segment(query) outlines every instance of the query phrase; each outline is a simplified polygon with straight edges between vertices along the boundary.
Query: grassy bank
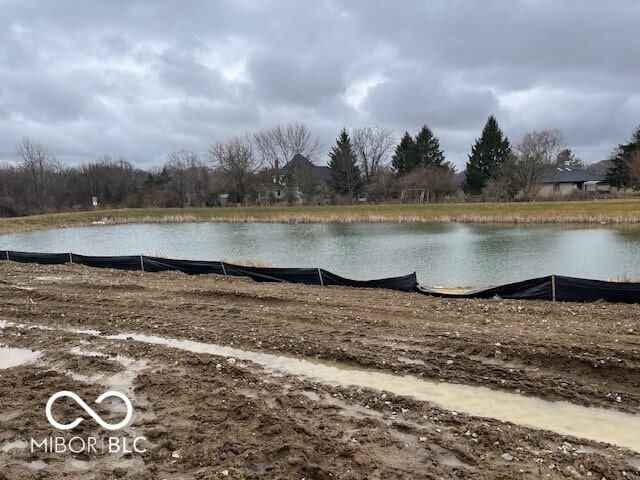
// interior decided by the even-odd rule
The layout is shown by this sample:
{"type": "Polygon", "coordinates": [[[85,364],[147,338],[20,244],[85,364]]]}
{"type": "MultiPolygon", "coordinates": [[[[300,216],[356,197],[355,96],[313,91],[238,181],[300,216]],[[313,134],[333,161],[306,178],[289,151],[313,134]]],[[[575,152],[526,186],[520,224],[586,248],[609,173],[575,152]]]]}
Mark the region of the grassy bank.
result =
{"type": "Polygon", "coordinates": [[[329,222],[342,223],[375,222],[440,223],[454,222],[475,223],[550,224],[640,224],[640,200],[601,200],[597,201],[521,203],[470,203],[410,205],[376,205],[269,207],[237,207],[215,208],[129,209],[66,213],[0,219],[0,233],[80,226],[84,226],[103,221],[114,224],[137,223],[192,222],[218,221],[223,222],[254,222],[299,223],[329,222]]]}

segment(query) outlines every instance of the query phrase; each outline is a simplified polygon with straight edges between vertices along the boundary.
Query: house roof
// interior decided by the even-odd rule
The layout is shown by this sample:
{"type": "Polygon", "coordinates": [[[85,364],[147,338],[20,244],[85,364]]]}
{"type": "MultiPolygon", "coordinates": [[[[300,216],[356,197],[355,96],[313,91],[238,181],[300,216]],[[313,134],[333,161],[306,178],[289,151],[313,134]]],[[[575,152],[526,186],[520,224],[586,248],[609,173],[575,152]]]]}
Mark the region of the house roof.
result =
{"type": "Polygon", "coordinates": [[[581,183],[591,181],[599,182],[607,180],[605,176],[601,174],[583,169],[569,166],[563,166],[559,165],[550,167],[544,171],[540,177],[540,183],[581,183]]]}
{"type": "Polygon", "coordinates": [[[322,179],[328,182],[331,178],[330,170],[328,166],[318,166],[309,161],[307,158],[300,154],[296,154],[289,162],[278,171],[278,175],[283,176],[289,174],[293,174],[299,167],[308,165],[314,167],[320,175],[322,179]]]}
{"type": "Polygon", "coordinates": [[[606,175],[610,169],[614,167],[613,161],[610,159],[606,159],[598,162],[594,164],[587,166],[587,170],[595,172],[604,175],[606,175]]]}
{"type": "Polygon", "coordinates": [[[295,169],[306,164],[313,165],[307,158],[300,154],[295,154],[291,160],[287,164],[280,168],[278,172],[279,175],[286,175],[295,171],[295,169]]]}

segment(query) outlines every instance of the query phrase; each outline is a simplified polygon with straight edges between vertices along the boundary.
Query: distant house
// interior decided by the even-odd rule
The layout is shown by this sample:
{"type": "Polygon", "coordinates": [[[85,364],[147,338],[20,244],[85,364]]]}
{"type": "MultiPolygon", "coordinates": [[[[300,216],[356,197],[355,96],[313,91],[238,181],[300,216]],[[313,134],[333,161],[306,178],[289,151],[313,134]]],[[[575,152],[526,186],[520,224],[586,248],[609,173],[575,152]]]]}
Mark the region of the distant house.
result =
{"type": "Polygon", "coordinates": [[[606,175],[614,166],[613,161],[609,159],[605,159],[593,164],[587,166],[586,169],[593,172],[598,173],[602,175],[606,175]]]}
{"type": "MultiPolygon", "coordinates": [[[[608,193],[614,193],[618,190],[609,184],[604,173],[601,173],[572,166],[554,166],[549,167],[540,174],[538,181],[540,188],[537,194],[538,197],[546,197],[568,195],[574,192],[578,191],[608,193]]],[[[454,185],[461,190],[467,173],[463,171],[454,175],[454,185]]]]}
{"type": "Polygon", "coordinates": [[[550,167],[543,172],[540,177],[540,181],[541,187],[538,196],[567,195],[577,191],[611,193],[612,188],[603,174],[576,167],[559,165],[550,167]]]}
{"type": "Polygon", "coordinates": [[[296,154],[289,162],[277,171],[273,178],[272,195],[275,200],[282,200],[286,199],[298,203],[305,201],[310,202],[312,198],[325,190],[331,180],[331,174],[328,166],[318,166],[314,164],[301,154],[296,154]]]}

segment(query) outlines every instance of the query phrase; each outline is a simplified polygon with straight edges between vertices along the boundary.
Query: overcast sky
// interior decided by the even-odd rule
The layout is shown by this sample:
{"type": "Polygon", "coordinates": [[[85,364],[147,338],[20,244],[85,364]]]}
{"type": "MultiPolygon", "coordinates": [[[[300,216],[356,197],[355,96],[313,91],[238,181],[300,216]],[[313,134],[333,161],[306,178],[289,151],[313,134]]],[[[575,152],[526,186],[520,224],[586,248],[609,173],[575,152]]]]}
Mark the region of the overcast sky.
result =
{"type": "MultiPolygon", "coordinates": [[[[589,164],[607,157],[614,147],[627,141],[640,121],[640,0],[522,0],[328,1],[280,0],[178,1],[0,0],[0,161],[13,159],[16,143],[24,136],[41,141],[67,165],[90,161],[102,155],[123,156],[143,169],[163,164],[169,152],[185,148],[204,153],[211,142],[289,122],[304,122],[329,151],[343,126],[349,128],[378,125],[415,135],[426,123],[439,139],[447,159],[463,170],[471,146],[479,136],[488,116],[494,114],[507,137],[515,144],[526,131],[556,128],[562,132],[570,149],[589,164]]],[[[324,153],[318,163],[327,162],[324,153]]]]}

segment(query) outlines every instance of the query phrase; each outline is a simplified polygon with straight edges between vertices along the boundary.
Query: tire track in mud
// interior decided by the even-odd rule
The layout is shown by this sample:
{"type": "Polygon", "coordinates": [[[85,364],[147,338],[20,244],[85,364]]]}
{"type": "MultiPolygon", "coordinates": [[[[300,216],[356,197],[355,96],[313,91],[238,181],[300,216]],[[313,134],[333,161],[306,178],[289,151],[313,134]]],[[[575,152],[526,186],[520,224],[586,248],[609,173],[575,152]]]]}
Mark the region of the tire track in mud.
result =
{"type": "MultiPolygon", "coordinates": [[[[0,318],[11,321],[41,323],[54,327],[95,329],[107,335],[127,331],[227,345],[254,351],[318,357],[389,372],[408,373],[455,382],[494,386],[507,391],[522,389],[549,399],[560,398],[634,412],[640,393],[637,374],[640,309],[633,305],[591,304],[587,305],[500,301],[450,301],[394,292],[258,283],[214,276],[188,277],[177,273],[145,274],[69,266],[33,266],[0,262],[0,318]],[[424,361],[424,365],[404,363],[398,356],[424,361]],[[415,348],[397,348],[393,341],[415,348]],[[419,347],[432,350],[417,354],[419,347]],[[581,394],[582,385],[592,389],[581,394]]],[[[183,474],[217,479],[225,469],[231,478],[450,478],[455,475],[470,478],[562,478],[590,472],[596,478],[628,478],[636,473],[637,456],[619,449],[448,411],[402,397],[361,389],[312,384],[288,377],[273,378],[248,365],[154,346],[106,341],[103,346],[110,356],[119,354],[149,361],[151,366],[134,381],[135,392],[146,396],[158,419],[140,424],[157,448],[141,458],[145,466],[136,474],[123,467],[124,478],[169,478],[183,474]],[[337,408],[330,399],[338,399],[344,404],[337,408]],[[321,400],[308,399],[309,390],[321,400]],[[364,415],[362,409],[380,414],[364,415]]],[[[0,413],[20,411],[22,415],[3,417],[0,448],[32,431],[45,430],[35,413],[46,401],[48,389],[60,389],[70,381],[67,375],[42,367],[25,366],[1,371],[0,413]]],[[[86,337],[54,334],[33,330],[20,337],[2,330],[0,343],[55,352],[63,339],[70,350],[86,337]]],[[[0,454],[0,464],[9,461],[47,462],[46,473],[59,475],[65,464],[55,458],[39,459],[16,449],[0,454]]],[[[100,385],[72,380],[71,386],[92,399],[100,393],[100,385]]],[[[96,478],[113,478],[114,466],[99,459],[95,466],[96,478]]],[[[73,366],[90,378],[93,371],[113,374],[106,365],[73,366]]],[[[31,477],[28,467],[20,466],[6,478],[31,477]]],[[[72,358],[64,353],[55,363],[74,365],[72,358]]],[[[103,344],[92,339],[89,350],[103,344]]]]}
{"type": "MultiPolygon", "coordinates": [[[[46,372],[30,367],[9,370],[27,381],[47,378],[47,386],[68,388],[70,376],[74,389],[89,397],[98,393],[87,374],[101,372],[110,378],[116,368],[109,367],[109,360],[121,355],[145,359],[146,367],[131,381],[135,390],[134,405],[142,412],[134,426],[149,437],[149,451],[139,457],[94,458],[84,457],[62,463],[52,454],[36,465],[31,457],[12,450],[16,476],[35,466],[44,471],[81,472],[91,470],[107,477],[114,472],[138,478],[154,478],[150,474],[178,472],[219,472],[226,470],[245,477],[290,478],[290,473],[312,475],[316,478],[426,478],[456,474],[461,476],[495,478],[501,476],[536,476],[541,467],[560,475],[579,460],[585,472],[604,473],[615,479],[618,472],[628,471],[636,456],[620,456],[616,449],[486,419],[479,419],[387,393],[311,383],[287,376],[266,376],[255,365],[126,340],[88,337],[83,333],[64,332],[26,328],[26,334],[16,337],[22,345],[40,345],[44,351],[56,349],[55,362],[67,365],[74,374],[46,367],[46,372]],[[70,358],[81,353],[103,352],[105,356],[70,358]],[[61,343],[71,350],[60,354],[61,343]]],[[[30,398],[22,396],[17,405],[34,405],[30,398]]],[[[18,426],[25,416],[19,415],[9,421],[18,426]]],[[[16,377],[9,376],[8,385],[18,386],[16,377]]],[[[31,425],[38,423],[33,416],[26,414],[31,425]]]]}

